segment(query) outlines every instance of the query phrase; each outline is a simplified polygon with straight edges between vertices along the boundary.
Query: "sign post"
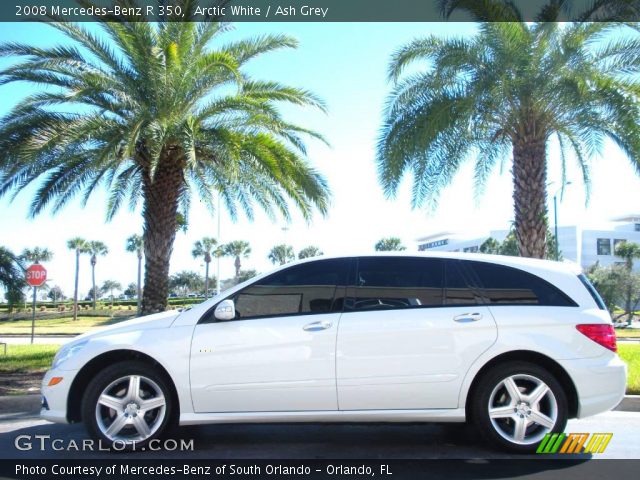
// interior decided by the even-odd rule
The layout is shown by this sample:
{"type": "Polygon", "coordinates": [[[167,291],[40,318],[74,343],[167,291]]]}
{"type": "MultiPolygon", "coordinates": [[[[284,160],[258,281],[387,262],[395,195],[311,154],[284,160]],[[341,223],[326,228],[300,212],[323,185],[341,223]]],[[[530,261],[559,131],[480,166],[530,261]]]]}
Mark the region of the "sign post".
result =
{"type": "Polygon", "coordinates": [[[46,282],[47,276],[47,270],[41,265],[36,263],[30,266],[26,269],[26,283],[33,287],[33,301],[32,306],[33,310],[32,314],[31,337],[31,344],[34,344],[35,328],[36,298],[36,293],[37,287],[42,286],[46,282]]]}

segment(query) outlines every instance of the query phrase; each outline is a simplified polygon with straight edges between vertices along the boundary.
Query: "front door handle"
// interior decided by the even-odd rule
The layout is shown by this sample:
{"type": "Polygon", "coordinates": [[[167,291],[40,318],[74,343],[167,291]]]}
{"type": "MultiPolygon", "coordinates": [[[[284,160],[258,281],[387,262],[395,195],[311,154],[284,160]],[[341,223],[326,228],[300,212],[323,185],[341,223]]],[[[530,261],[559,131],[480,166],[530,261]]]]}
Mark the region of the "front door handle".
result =
{"type": "Polygon", "coordinates": [[[465,314],[458,315],[453,318],[454,321],[461,323],[468,323],[477,321],[483,318],[483,315],[479,313],[463,313],[465,314]]]}
{"type": "Polygon", "coordinates": [[[313,322],[308,324],[303,327],[303,330],[308,331],[318,331],[325,330],[331,327],[333,323],[326,321],[319,321],[317,322],[313,322]]]}

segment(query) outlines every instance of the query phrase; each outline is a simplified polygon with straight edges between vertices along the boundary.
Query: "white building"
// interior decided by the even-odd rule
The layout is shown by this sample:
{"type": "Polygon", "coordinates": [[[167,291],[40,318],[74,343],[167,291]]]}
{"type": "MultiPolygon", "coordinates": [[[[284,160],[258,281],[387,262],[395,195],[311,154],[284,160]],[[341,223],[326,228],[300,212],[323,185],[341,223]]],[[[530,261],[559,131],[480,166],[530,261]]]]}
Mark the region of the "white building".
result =
{"type": "MultiPolygon", "coordinates": [[[[613,255],[616,245],[620,242],[624,241],[640,243],[640,214],[635,214],[612,219],[610,226],[602,229],[583,228],[579,226],[558,226],[559,249],[563,258],[579,264],[585,269],[598,262],[602,266],[607,266],[622,261],[613,255]]],[[[418,249],[422,251],[446,251],[477,252],[481,244],[490,237],[502,242],[508,234],[508,230],[493,230],[488,235],[478,236],[473,236],[458,234],[450,232],[442,232],[417,239],[418,249]]],[[[635,265],[635,270],[640,270],[640,260],[635,265]]]]}

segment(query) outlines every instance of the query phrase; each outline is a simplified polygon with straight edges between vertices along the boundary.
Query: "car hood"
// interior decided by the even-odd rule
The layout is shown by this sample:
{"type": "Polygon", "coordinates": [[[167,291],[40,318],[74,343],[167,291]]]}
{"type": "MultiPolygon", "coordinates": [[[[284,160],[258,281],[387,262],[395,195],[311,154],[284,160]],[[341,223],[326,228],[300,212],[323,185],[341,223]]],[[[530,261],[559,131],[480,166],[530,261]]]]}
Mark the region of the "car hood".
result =
{"type": "Polygon", "coordinates": [[[170,311],[161,312],[125,321],[112,325],[98,328],[73,338],[73,342],[84,340],[88,340],[107,335],[124,333],[132,331],[157,329],[170,327],[173,322],[182,312],[174,310],[170,311]]]}

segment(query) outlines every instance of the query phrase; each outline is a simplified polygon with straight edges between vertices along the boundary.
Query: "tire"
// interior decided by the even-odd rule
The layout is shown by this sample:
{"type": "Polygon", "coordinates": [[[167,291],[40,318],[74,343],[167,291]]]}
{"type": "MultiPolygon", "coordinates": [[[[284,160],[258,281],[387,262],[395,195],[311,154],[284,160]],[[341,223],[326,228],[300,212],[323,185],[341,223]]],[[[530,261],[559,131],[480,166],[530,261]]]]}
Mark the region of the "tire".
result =
{"type": "Polygon", "coordinates": [[[171,427],[175,425],[176,411],[176,403],[168,379],[152,366],[138,361],[127,361],[112,365],[99,372],[88,385],[82,400],[82,418],[90,436],[99,441],[102,446],[118,450],[138,450],[145,447],[150,441],[159,437],[171,427]]]}
{"type": "Polygon", "coordinates": [[[565,392],[556,378],[542,367],[528,362],[518,361],[495,366],[481,377],[471,400],[471,413],[473,421],[481,434],[492,446],[512,452],[521,453],[533,453],[548,432],[559,433],[564,431],[568,417],[568,404],[565,392]]]}

